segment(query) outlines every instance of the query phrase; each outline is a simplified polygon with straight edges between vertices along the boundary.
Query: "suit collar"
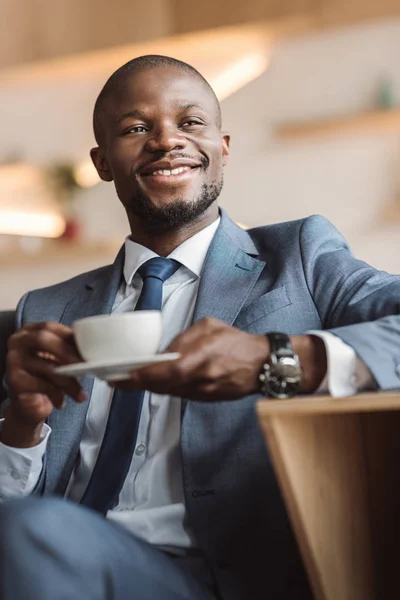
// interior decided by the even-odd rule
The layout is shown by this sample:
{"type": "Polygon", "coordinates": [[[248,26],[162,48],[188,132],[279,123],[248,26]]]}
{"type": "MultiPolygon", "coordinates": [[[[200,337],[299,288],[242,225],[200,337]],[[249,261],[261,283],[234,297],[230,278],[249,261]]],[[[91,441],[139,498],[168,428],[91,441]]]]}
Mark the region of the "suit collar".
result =
{"type": "Polygon", "coordinates": [[[194,313],[194,321],[210,316],[230,324],[234,322],[266,264],[257,258],[258,252],[248,233],[233,222],[221,208],[221,221],[209,249],[202,271],[197,300],[194,313]]]}
{"type": "Polygon", "coordinates": [[[248,254],[255,257],[259,255],[259,253],[250,236],[244,229],[236,224],[228,215],[223,208],[220,208],[221,219],[219,227],[216,234],[228,236],[233,244],[248,254]]]}

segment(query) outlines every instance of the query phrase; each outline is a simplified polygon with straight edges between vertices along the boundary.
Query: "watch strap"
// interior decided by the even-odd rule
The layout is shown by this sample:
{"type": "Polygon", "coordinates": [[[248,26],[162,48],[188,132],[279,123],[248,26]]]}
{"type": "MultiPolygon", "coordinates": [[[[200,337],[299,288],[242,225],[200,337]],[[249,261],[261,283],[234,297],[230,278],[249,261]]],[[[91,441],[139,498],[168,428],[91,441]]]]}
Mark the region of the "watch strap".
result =
{"type": "Polygon", "coordinates": [[[293,356],[294,352],[291,341],[289,335],[279,332],[268,332],[266,335],[269,341],[271,349],[271,353],[274,353],[278,358],[286,356],[293,356]]]}

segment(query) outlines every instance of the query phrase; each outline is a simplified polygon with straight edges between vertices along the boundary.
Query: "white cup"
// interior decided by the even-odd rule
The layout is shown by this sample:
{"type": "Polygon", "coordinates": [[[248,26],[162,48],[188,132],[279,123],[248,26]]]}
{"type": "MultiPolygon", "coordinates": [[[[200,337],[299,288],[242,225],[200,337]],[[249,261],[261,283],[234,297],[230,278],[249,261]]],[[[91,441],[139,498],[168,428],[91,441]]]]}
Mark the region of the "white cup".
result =
{"type": "Polygon", "coordinates": [[[145,356],[153,355],[158,352],[161,340],[162,326],[161,312],[155,310],[147,311],[143,310],[111,315],[101,315],[89,317],[75,321],[72,326],[77,346],[84,360],[92,362],[115,361],[127,362],[145,356]]]}

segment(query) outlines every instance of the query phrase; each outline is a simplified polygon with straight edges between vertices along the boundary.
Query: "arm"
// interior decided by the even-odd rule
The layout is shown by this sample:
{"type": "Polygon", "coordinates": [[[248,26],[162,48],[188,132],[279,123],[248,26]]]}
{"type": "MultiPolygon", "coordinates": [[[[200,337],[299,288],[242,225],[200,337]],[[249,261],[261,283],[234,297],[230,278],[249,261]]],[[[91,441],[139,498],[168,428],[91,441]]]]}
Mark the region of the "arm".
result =
{"type": "MultiPolygon", "coordinates": [[[[16,448],[8,446],[0,442],[0,501],[12,498],[24,496],[34,493],[40,493],[41,485],[43,478],[43,468],[47,443],[51,430],[45,423],[43,427],[39,444],[35,446],[27,448],[16,448]]],[[[0,431],[1,433],[2,422],[0,422],[0,431]]]]}
{"type": "Polygon", "coordinates": [[[9,402],[4,412],[5,417],[1,431],[0,440],[3,444],[13,447],[26,448],[36,446],[40,441],[44,422],[55,407],[60,410],[63,406],[65,393],[78,402],[85,400],[85,395],[78,382],[72,378],[56,375],[53,368],[60,364],[69,364],[80,361],[80,357],[74,344],[71,329],[55,322],[33,323],[25,325],[10,338],[7,359],[6,377],[9,394],[9,402]]]}
{"type": "MultiPolygon", "coordinates": [[[[63,406],[65,393],[80,403],[86,396],[75,379],[54,375],[55,365],[76,362],[80,359],[73,342],[71,329],[57,323],[37,323],[24,326],[10,338],[6,378],[9,397],[4,410],[4,419],[1,424],[0,435],[0,498],[7,498],[34,493],[40,488],[44,475],[45,452],[50,430],[44,422],[54,408],[59,409],[63,406]]],[[[23,300],[18,310],[19,326],[22,324],[23,300]]]]}
{"type": "Polygon", "coordinates": [[[332,224],[322,217],[312,217],[304,221],[300,238],[300,249],[306,281],[323,324],[326,329],[354,349],[357,356],[368,369],[380,389],[389,389],[399,387],[400,339],[400,278],[375,269],[365,263],[354,258],[345,240],[332,224]]]}
{"type": "Polygon", "coordinates": [[[334,397],[344,397],[349,396],[361,391],[372,390],[376,390],[376,384],[370,372],[365,365],[358,357],[353,348],[348,345],[338,337],[327,331],[310,331],[309,334],[320,337],[324,341],[327,357],[327,371],[323,380],[316,391],[316,393],[323,394],[329,394],[334,397]]]}
{"type": "MultiPolygon", "coordinates": [[[[317,216],[304,220],[299,238],[299,245],[305,280],[324,327],[355,351],[356,363],[364,374],[363,362],[371,376],[367,386],[374,387],[374,379],[382,389],[400,386],[396,371],[400,358],[399,337],[400,329],[400,278],[378,271],[353,257],[344,239],[326,219],[317,216]]],[[[143,389],[206,401],[232,399],[259,392],[258,375],[269,353],[269,346],[265,337],[245,333],[213,319],[203,319],[175,339],[168,350],[182,353],[182,358],[172,362],[139,369],[132,374],[130,381],[112,384],[125,389],[143,389]]],[[[302,365],[304,377],[301,392],[312,393],[318,389],[327,372],[327,358],[325,344],[318,335],[292,336],[292,343],[302,365]]]]}

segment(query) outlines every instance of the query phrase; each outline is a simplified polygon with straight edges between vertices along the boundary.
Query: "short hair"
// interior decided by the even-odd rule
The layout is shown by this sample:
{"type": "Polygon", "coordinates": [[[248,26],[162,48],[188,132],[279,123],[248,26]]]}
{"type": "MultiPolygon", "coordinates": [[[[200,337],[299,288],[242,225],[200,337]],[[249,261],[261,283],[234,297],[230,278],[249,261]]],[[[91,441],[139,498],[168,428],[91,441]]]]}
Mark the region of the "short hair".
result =
{"type": "Polygon", "coordinates": [[[171,57],[160,55],[143,55],[129,61],[116,70],[108,79],[102,89],[95,103],[93,115],[93,128],[96,141],[100,146],[103,135],[103,128],[101,120],[103,107],[105,100],[114,94],[128,75],[132,75],[142,70],[151,69],[167,66],[176,68],[189,74],[201,80],[201,81],[210,92],[215,101],[218,127],[221,127],[221,110],[219,101],[213,89],[206,79],[192,66],[182,61],[171,57]]]}

